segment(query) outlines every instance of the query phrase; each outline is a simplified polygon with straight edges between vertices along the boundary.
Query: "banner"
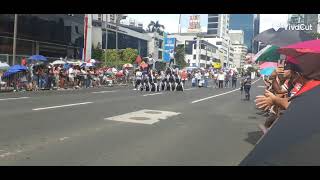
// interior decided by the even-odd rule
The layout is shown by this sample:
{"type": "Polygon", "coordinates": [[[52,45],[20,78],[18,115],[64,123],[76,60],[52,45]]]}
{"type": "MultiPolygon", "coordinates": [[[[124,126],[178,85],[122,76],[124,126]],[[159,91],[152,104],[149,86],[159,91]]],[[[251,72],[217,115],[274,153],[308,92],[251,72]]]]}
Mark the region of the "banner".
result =
{"type": "Polygon", "coordinates": [[[221,67],[221,63],[215,62],[213,62],[212,65],[215,69],[220,69],[221,67]]]}
{"type": "Polygon", "coordinates": [[[165,36],[164,39],[164,49],[163,58],[164,62],[170,62],[170,52],[174,52],[176,39],[174,38],[167,38],[167,36],[165,36]]]}

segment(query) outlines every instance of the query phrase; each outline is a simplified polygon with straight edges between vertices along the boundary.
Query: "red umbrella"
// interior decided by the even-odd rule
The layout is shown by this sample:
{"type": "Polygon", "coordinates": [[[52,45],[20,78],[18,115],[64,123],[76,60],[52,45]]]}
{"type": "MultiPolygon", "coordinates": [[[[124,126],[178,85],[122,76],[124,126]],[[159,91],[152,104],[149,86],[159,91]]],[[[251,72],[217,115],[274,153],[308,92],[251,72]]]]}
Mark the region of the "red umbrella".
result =
{"type": "Polygon", "coordinates": [[[282,55],[283,54],[293,57],[299,56],[306,53],[320,53],[320,40],[313,40],[309,41],[305,41],[297,43],[283,47],[279,48],[278,52],[279,51],[282,55]]]}
{"type": "Polygon", "coordinates": [[[141,69],[142,67],[143,69],[148,67],[148,64],[146,63],[141,63],[140,65],[141,69]]]}
{"type": "Polygon", "coordinates": [[[320,40],[312,40],[310,41],[306,41],[294,44],[284,47],[280,48],[279,51],[281,53],[288,56],[287,60],[293,63],[298,64],[302,71],[302,74],[306,77],[310,79],[320,80],[320,40]]]}
{"type": "Polygon", "coordinates": [[[140,64],[142,61],[142,60],[141,56],[138,55],[135,61],[136,64],[140,64]]]}

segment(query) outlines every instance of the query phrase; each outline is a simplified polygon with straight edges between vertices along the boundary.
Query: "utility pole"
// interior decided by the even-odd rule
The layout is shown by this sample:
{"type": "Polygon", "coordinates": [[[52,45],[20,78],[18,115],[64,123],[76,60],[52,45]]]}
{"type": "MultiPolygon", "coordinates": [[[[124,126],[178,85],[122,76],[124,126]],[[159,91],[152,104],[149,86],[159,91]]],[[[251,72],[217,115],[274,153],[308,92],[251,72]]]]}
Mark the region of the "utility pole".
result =
{"type": "Polygon", "coordinates": [[[200,43],[200,38],[198,34],[197,38],[196,47],[196,60],[198,60],[198,66],[200,69],[200,62],[199,51],[200,47],[199,49],[200,43]]]}
{"type": "Polygon", "coordinates": [[[179,14],[179,20],[178,33],[181,34],[181,14],[179,14]]]}
{"type": "Polygon", "coordinates": [[[14,31],[13,46],[13,65],[15,64],[16,58],[16,44],[17,32],[17,28],[18,14],[15,14],[14,23],[14,31]]]}
{"type": "Polygon", "coordinates": [[[106,32],[105,45],[105,63],[107,63],[107,52],[108,38],[108,32],[107,28],[108,20],[108,14],[106,14],[105,27],[106,32]]]}
{"type": "Polygon", "coordinates": [[[116,24],[116,50],[118,53],[118,25],[119,20],[118,16],[119,18],[118,14],[115,14],[116,24]]]}

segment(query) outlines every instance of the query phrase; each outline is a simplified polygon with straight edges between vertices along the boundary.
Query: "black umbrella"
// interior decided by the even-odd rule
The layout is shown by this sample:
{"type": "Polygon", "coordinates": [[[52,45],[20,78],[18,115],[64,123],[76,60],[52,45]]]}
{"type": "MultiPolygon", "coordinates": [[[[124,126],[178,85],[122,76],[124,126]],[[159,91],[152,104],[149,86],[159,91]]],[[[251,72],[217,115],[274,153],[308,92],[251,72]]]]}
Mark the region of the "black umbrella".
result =
{"type": "Polygon", "coordinates": [[[320,158],[319,154],[320,150],[320,126],[319,113],[318,115],[320,104],[320,86],[318,85],[312,89],[294,98],[289,107],[285,112],[269,131],[242,162],[239,164],[244,166],[261,165],[320,165],[320,158]]]}
{"type": "Polygon", "coordinates": [[[263,43],[268,44],[269,41],[270,43],[270,41],[277,33],[277,31],[276,31],[272,28],[269,29],[264,31],[255,36],[253,40],[258,42],[262,42],[263,43]]]}
{"type": "Polygon", "coordinates": [[[281,47],[281,46],[285,46],[296,43],[304,41],[306,41],[314,39],[311,34],[307,34],[307,33],[303,31],[291,30],[282,30],[282,31],[277,33],[270,41],[270,44],[281,47]]]}

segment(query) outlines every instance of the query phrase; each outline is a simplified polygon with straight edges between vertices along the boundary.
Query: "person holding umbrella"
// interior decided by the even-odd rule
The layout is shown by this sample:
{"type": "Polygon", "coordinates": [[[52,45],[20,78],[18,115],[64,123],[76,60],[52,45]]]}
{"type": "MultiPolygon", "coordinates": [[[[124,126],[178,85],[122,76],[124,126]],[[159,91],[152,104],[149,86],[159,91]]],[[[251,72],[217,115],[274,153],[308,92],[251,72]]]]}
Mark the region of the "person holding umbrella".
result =
{"type": "Polygon", "coordinates": [[[289,100],[290,104],[287,108],[286,112],[279,118],[250,153],[239,165],[320,165],[319,146],[320,136],[319,138],[320,124],[319,119],[317,115],[319,111],[320,103],[320,54],[312,49],[298,48],[295,49],[291,47],[292,48],[283,49],[282,53],[293,57],[301,70],[298,81],[302,84],[301,89],[289,100]]]}

